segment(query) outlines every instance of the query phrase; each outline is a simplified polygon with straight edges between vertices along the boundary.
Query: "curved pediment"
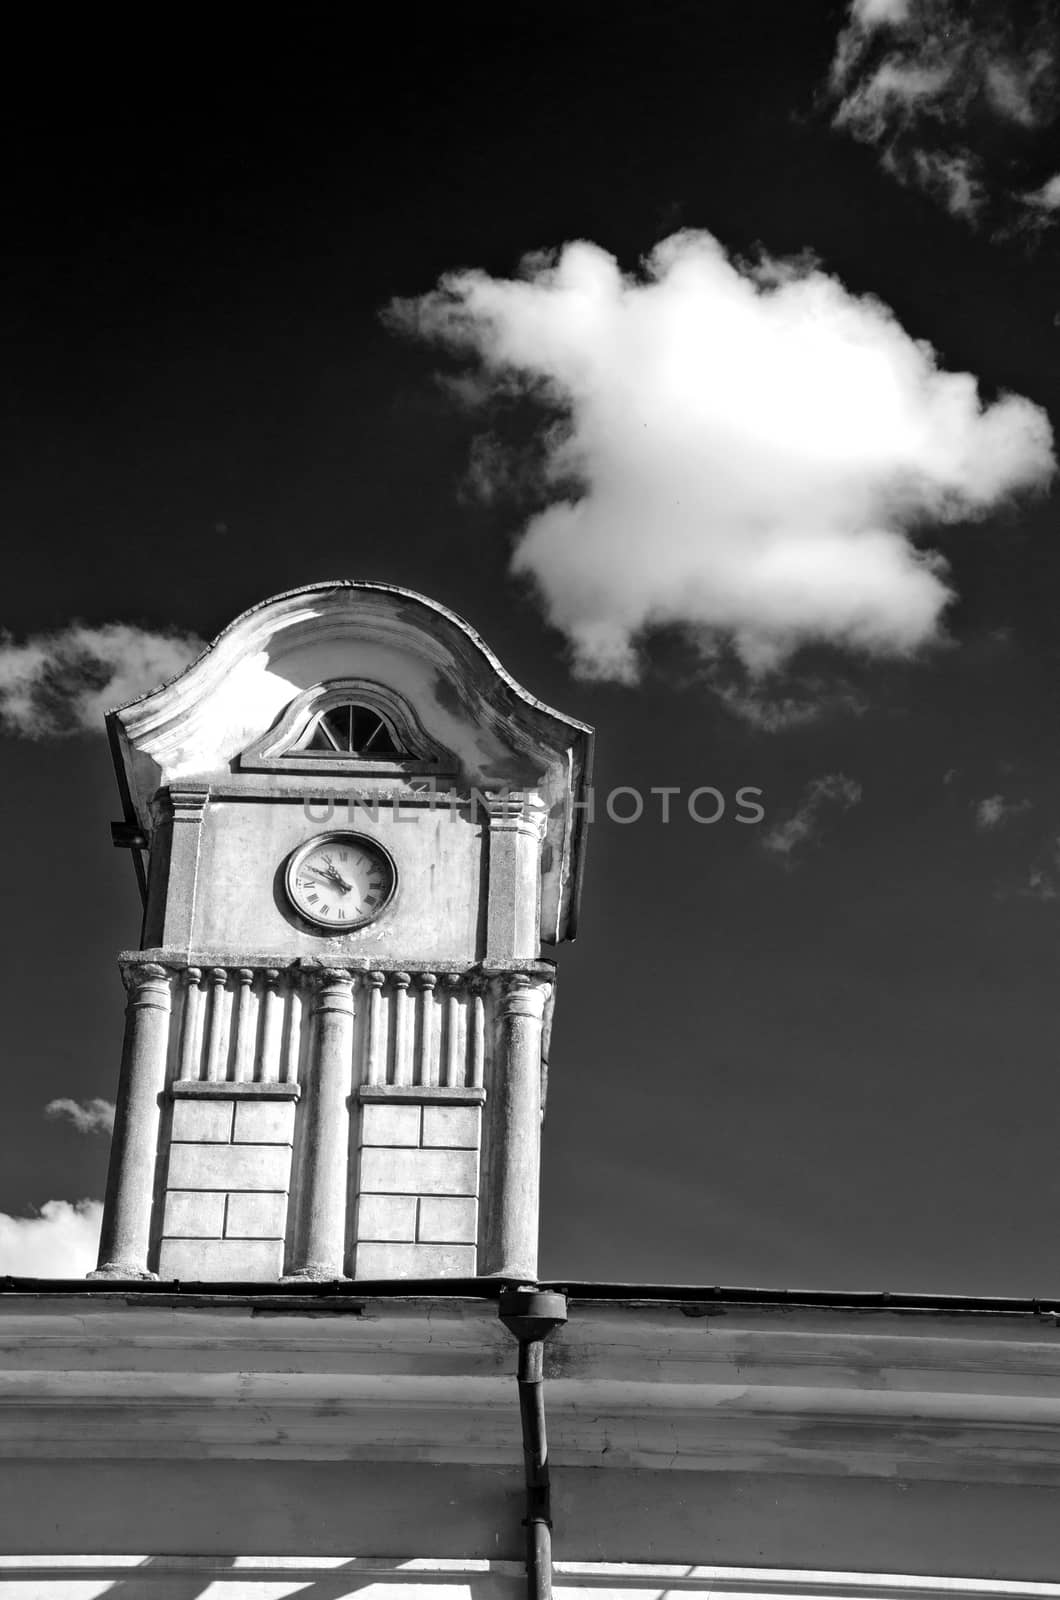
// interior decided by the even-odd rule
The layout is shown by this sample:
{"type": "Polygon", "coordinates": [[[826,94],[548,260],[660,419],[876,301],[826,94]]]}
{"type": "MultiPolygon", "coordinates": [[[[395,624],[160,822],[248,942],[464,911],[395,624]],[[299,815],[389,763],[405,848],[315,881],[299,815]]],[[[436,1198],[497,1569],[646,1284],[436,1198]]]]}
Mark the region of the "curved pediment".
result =
{"type": "Polygon", "coordinates": [[[107,715],[122,784],[127,796],[127,819],[151,833],[151,800],[160,787],[194,785],[216,789],[248,782],[256,774],[282,773],[285,781],[310,785],[323,772],[379,778],[437,772],[460,790],[506,788],[536,791],[548,808],[541,937],[551,942],[571,935],[586,809],[577,806],[587,782],[592,733],[587,726],[544,705],[514,681],[474,630],[445,606],[395,586],[344,580],[295,589],[258,605],[236,618],[180,676],[107,715]],[[343,734],[343,706],[350,708],[349,736],[343,734]]]}

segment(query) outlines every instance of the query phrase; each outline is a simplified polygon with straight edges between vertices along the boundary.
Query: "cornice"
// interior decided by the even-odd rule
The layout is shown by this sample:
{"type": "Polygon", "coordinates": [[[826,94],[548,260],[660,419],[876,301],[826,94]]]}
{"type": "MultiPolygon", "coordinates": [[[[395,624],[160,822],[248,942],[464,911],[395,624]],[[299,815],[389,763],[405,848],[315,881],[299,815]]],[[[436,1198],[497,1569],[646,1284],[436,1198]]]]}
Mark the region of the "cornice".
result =
{"type": "MultiPolygon", "coordinates": [[[[942,1316],[908,1326],[888,1314],[728,1309],[723,1319],[688,1318],[680,1308],[614,1304],[579,1308],[546,1346],[546,1397],[551,1457],[555,1467],[741,1473],[1060,1487],[1060,1332],[1053,1326],[1016,1327],[985,1316],[955,1325],[942,1316]]],[[[187,1307],[129,1294],[126,1302],[0,1296],[0,1456],[146,1456],[166,1437],[168,1455],[193,1457],[204,1449],[231,1457],[502,1462],[512,1457],[512,1345],[491,1304],[439,1297],[356,1301],[357,1285],[348,1285],[347,1315],[326,1316],[263,1297],[261,1306],[226,1307],[223,1296],[187,1307]]]]}

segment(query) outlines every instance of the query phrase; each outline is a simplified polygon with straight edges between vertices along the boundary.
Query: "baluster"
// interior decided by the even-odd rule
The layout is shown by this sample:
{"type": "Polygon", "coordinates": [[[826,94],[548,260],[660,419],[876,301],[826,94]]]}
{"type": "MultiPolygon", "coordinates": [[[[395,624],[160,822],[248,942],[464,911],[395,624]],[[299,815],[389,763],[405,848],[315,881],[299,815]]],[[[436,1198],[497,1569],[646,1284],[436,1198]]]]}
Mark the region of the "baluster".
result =
{"type": "Polygon", "coordinates": [[[283,1067],[283,1081],[290,1083],[298,1082],[302,1037],[303,1015],[303,997],[298,971],[291,969],[290,974],[290,986],[287,998],[287,1033],[283,1067]]]}
{"type": "Polygon", "coordinates": [[[280,974],[278,969],[267,969],[264,974],[263,1011],[260,1048],[255,1068],[257,1080],[263,1082],[277,1082],[280,1072],[280,1054],[282,1038],[283,1007],[278,985],[280,974]]]}
{"type": "Polygon", "coordinates": [[[462,1087],[465,1081],[464,1056],[466,1045],[464,1037],[464,1009],[461,1004],[460,995],[464,980],[461,974],[449,973],[445,981],[447,990],[446,1015],[446,1051],[441,1080],[445,1086],[462,1087]]]}
{"type": "Polygon", "coordinates": [[[470,1083],[474,1088],[482,1087],[484,1082],[485,1028],[483,980],[477,979],[471,982],[469,1030],[470,1034],[470,1083]]]}
{"type": "Polygon", "coordinates": [[[204,991],[202,970],[197,967],[188,967],[184,975],[186,989],[184,1003],[178,1077],[183,1080],[197,1080],[200,1074],[203,1012],[202,1004],[204,991]]]}
{"type": "Polygon", "coordinates": [[[434,993],[438,978],[434,973],[425,972],[420,974],[419,980],[422,991],[421,1002],[421,1027],[417,1082],[422,1086],[435,1086],[438,1081],[438,1054],[436,1046],[436,1010],[434,993]]]}
{"type": "Polygon", "coordinates": [[[412,1084],[412,1064],[408,990],[411,982],[410,974],[406,972],[395,972],[392,977],[395,991],[393,1001],[394,1042],[393,1081],[395,1085],[407,1086],[412,1084]]]}
{"type": "Polygon", "coordinates": [[[239,968],[237,974],[240,986],[233,998],[235,1037],[233,1076],[235,1082],[250,1082],[253,1075],[255,1035],[254,998],[252,987],[254,976],[253,969],[239,968]]]}
{"type": "Polygon", "coordinates": [[[227,979],[227,969],[218,967],[210,970],[209,976],[211,985],[208,1031],[206,1074],[207,1080],[213,1082],[225,1081],[226,1076],[226,1062],[227,1030],[225,1026],[225,986],[227,979]]]}
{"type": "Polygon", "coordinates": [[[368,1031],[366,1076],[368,1085],[378,1085],[386,1082],[386,1065],[384,1043],[382,1036],[382,1019],[383,1000],[381,991],[385,980],[385,974],[379,970],[367,973],[368,993],[368,1031]]]}

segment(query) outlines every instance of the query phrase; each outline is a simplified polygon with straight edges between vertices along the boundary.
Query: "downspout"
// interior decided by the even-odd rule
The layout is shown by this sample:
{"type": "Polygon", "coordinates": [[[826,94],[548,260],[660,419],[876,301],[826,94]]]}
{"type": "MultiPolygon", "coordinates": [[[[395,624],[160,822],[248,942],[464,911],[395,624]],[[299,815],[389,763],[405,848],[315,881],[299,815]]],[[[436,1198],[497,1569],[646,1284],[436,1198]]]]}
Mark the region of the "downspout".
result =
{"type": "Polygon", "coordinates": [[[540,1291],[532,1287],[523,1287],[501,1293],[499,1304],[499,1317],[519,1343],[517,1373],[526,1487],[526,1563],[528,1600],[552,1600],[552,1575],[550,1481],[545,1418],[543,1367],[544,1344],[547,1337],[567,1320],[567,1300],[562,1293],[540,1291]]]}

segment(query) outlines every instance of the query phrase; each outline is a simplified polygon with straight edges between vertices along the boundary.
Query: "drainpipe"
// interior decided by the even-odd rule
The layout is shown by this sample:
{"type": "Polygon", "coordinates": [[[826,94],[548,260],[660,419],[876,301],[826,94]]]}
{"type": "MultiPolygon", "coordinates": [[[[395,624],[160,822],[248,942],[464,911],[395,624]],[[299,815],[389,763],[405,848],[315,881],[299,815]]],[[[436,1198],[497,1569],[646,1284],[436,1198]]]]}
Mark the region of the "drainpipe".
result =
{"type": "Polygon", "coordinates": [[[567,1301],[563,1293],[541,1291],[531,1285],[501,1292],[499,1304],[500,1319],[519,1342],[518,1381],[526,1487],[526,1559],[528,1600],[552,1600],[552,1579],[550,1482],[547,1448],[543,1383],[544,1340],[567,1320],[567,1301]]]}

